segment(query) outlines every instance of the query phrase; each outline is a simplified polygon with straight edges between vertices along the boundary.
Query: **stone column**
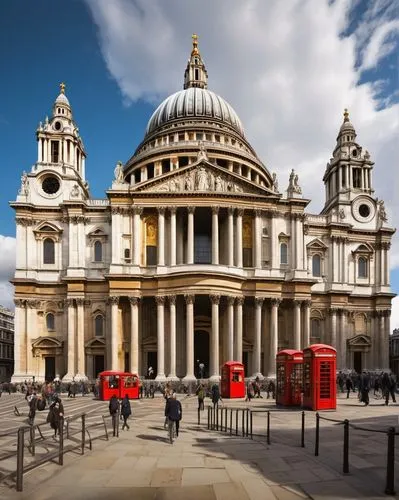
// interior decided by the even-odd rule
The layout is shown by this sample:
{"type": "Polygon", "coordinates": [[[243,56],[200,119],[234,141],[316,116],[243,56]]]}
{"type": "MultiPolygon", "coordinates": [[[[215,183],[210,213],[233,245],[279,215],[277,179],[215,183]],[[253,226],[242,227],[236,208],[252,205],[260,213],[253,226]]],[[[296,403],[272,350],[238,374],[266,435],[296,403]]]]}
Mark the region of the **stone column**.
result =
{"type": "Polygon", "coordinates": [[[215,206],[212,209],[212,265],[219,265],[219,222],[218,217],[219,207],[215,206]]]}
{"type": "Polygon", "coordinates": [[[158,207],[158,266],[164,266],[165,264],[165,207],[158,207]]]}
{"type": "Polygon", "coordinates": [[[234,222],[233,218],[234,210],[232,207],[228,207],[228,266],[232,267],[233,265],[234,267],[234,222]]]}
{"type": "Polygon", "coordinates": [[[188,207],[188,214],[187,237],[187,264],[193,264],[194,262],[194,217],[195,207],[190,206],[192,207],[188,207]]]}
{"type": "Polygon", "coordinates": [[[170,371],[168,377],[169,380],[178,380],[178,377],[176,375],[176,295],[169,295],[170,315],[170,371]]]}
{"type": "Polygon", "coordinates": [[[231,296],[227,296],[227,327],[228,331],[227,338],[227,360],[230,361],[234,360],[234,306],[235,298],[231,296]]]}
{"type": "Polygon", "coordinates": [[[38,140],[38,162],[42,162],[42,140],[40,137],[38,140]]]}
{"type": "Polygon", "coordinates": [[[255,210],[254,229],[254,237],[255,259],[255,268],[261,269],[262,265],[262,247],[261,243],[262,239],[261,216],[262,212],[259,208],[255,210]]]}
{"type": "Polygon", "coordinates": [[[276,378],[276,357],[278,346],[278,309],[282,299],[274,298],[271,301],[271,314],[270,337],[269,365],[268,378],[276,378]]]}
{"type": "Polygon", "coordinates": [[[297,214],[296,217],[296,226],[295,230],[296,238],[296,265],[295,267],[300,270],[303,266],[303,227],[302,222],[303,218],[303,214],[297,214]]]}
{"type": "Polygon", "coordinates": [[[270,212],[270,248],[271,264],[271,268],[274,269],[278,267],[279,257],[279,250],[277,246],[277,239],[275,223],[275,214],[272,212],[270,212]]]}
{"type": "Polygon", "coordinates": [[[382,371],[384,368],[384,357],[385,359],[384,353],[385,345],[384,347],[385,339],[385,310],[377,310],[378,320],[378,341],[376,337],[376,341],[378,342],[378,368],[382,371]]]}
{"type": "Polygon", "coordinates": [[[211,294],[210,298],[212,305],[212,324],[211,347],[211,355],[210,378],[211,381],[217,381],[220,379],[219,370],[219,309],[220,295],[215,294],[211,294]]]}
{"type": "Polygon", "coordinates": [[[242,234],[242,224],[243,210],[241,209],[237,209],[236,224],[236,264],[238,268],[242,268],[243,266],[243,257],[242,234]]]}
{"type": "Polygon", "coordinates": [[[77,373],[75,377],[78,380],[87,379],[85,372],[85,358],[84,335],[84,323],[85,325],[84,316],[84,305],[85,301],[83,297],[76,298],[77,310],[77,333],[76,337],[77,343],[77,347],[76,351],[77,355],[77,373]]]}
{"type": "Polygon", "coordinates": [[[344,309],[340,309],[339,312],[340,313],[339,320],[339,330],[337,350],[337,368],[340,370],[347,368],[346,365],[346,337],[345,318],[346,312],[344,309]]]}
{"type": "Polygon", "coordinates": [[[302,349],[309,346],[310,344],[310,316],[311,300],[306,300],[303,302],[304,308],[304,317],[303,324],[304,328],[303,332],[302,349]]]}
{"type": "Polygon", "coordinates": [[[262,307],[264,298],[260,297],[255,297],[255,335],[254,342],[253,365],[253,377],[263,378],[261,371],[261,344],[262,322],[262,307]]]}
{"type": "Polygon", "coordinates": [[[63,381],[67,382],[72,381],[76,373],[75,360],[75,315],[74,300],[71,298],[69,298],[64,301],[64,303],[67,308],[67,368],[67,374],[63,377],[63,381]]]}
{"type": "Polygon", "coordinates": [[[171,207],[170,210],[170,265],[175,267],[176,263],[176,254],[177,256],[176,247],[176,207],[171,207]]]}
{"type": "Polygon", "coordinates": [[[112,255],[111,264],[121,264],[121,240],[120,223],[119,225],[120,219],[120,207],[114,207],[111,209],[112,225],[112,255]]]}
{"type": "Polygon", "coordinates": [[[243,307],[245,298],[242,296],[240,297],[236,297],[236,311],[235,342],[235,353],[234,360],[237,361],[242,362],[243,356],[243,307]]]}
{"type": "Polygon", "coordinates": [[[294,344],[293,348],[297,350],[301,350],[301,301],[295,300],[294,301],[294,344]]]}
{"type": "Polygon", "coordinates": [[[389,369],[389,337],[391,333],[390,328],[390,322],[391,310],[384,310],[384,329],[381,335],[382,339],[381,340],[381,360],[382,368],[386,370],[389,369]]]}
{"type": "Polygon", "coordinates": [[[14,327],[15,331],[14,334],[15,338],[14,343],[14,370],[11,382],[15,383],[23,381],[26,379],[26,355],[27,351],[26,338],[26,301],[21,299],[14,299],[15,306],[14,327]]]}
{"type": "Polygon", "coordinates": [[[108,299],[111,305],[111,341],[110,345],[111,349],[111,370],[119,370],[118,361],[118,316],[118,312],[119,296],[112,296],[108,299]]]}
{"type": "Polygon", "coordinates": [[[131,318],[130,347],[130,370],[132,373],[139,374],[139,297],[129,297],[131,318]]]}
{"type": "Polygon", "coordinates": [[[335,348],[337,348],[337,309],[333,308],[330,309],[331,321],[331,329],[330,344],[335,348]]]}
{"type": "Polygon", "coordinates": [[[164,310],[165,296],[156,296],[155,298],[157,306],[157,364],[158,366],[156,379],[154,380],[161,381],[166,381],[164,363],[165,339],[164,334],[165,334],[164,315],[164,310]]]}
{"type": "Polygon", "coordinates": [[[194,372],[194,295],[185,294],[186,308],[186,375],[183,379],[183,381],[188,382],[196,380],[194,372]]]}
{"type": "Polygon", "coordinates": [[[138,266],[140,265],[140,257],[141,227],[140,223],[141,215],[143,211],[142,207],[134,206],[133,209],[133,265],[138,266]]]}

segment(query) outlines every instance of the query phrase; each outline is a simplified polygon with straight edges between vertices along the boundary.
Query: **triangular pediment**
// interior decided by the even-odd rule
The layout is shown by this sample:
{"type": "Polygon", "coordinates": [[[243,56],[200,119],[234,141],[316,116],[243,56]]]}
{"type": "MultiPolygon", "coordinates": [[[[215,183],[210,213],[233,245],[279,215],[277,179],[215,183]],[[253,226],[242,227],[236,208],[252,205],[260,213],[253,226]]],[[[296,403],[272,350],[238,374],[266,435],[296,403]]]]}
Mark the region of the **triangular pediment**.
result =
{"type": "Polygon", "coordinates": [[[104,348],[106,344],[105,345],[105,340],[106,339],[102,338],[95,337],[91,339],[85,344],[85,348],[104,348]]]}
{"type": "Polygon", "coordinates": [[[63,341],[53,337],[40,337],[38,338],[33,340],[32,343],[32,347],[37,349],[50,348],[62,348],[63,344],[63,341]]]}
{"type": "Polygon", "coordinates": [[[323,250],[327,249],[327,246],[318,238],[316,238],[310,242],[306,245],[308,249],[319,250],[323,250]]]}
{"type": "Polygon", "coordinates": [[[373,249],[370,244],[366,243],[361,243],[352,253],[370,254],[373,253],[373,249]]]}
{"type": "Polygon", "coordinates": [[[361,334],[347,340],[348,345],[352,347],[356,346],[359,347],[371,346],[371,339],[370,337],[366,335],[361,334]]]}
{"type": "Polygon", "coordinates": [[[153,336],[146,337],[148,338],[143,339],[142,344],[143,346],[147,346],[156,345],[157,343],[157,337],[153,336]]]}
{"type": "Polygon", "coordinates": [[[278,196],[272,190],[257,184],[206,160],[201,160],[189,165],[175,170],[141,183],[131,188],[136,192],[154,192],[180,194],[205,193],[203,194],[218,193],[222,195],[236,195],[240,196],[245,195],[278,196]]]}

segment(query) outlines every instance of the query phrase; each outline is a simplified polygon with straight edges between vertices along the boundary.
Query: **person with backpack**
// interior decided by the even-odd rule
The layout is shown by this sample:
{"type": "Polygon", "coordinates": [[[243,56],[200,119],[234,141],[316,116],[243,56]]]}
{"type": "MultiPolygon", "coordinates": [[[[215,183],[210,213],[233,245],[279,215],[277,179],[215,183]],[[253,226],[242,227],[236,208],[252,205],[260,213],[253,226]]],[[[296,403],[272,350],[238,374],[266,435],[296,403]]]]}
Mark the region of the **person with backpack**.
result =
{"type": "Polygon", "coordinates": [[[55,440],[60,431],[61,425],[63,425],[64,409],[61,399],[57,395],[51,404],[49,408],[49,413],[47,417],[47,422],[50,423],[50,427],[54,430],[54,438],[55,440]]]}
{"type": "Polygon", "coordinates": [[[196,394],[198,398],[198,410],[203,411],[204,409],[204,403],[205,393],[204,389],[203,384],[200,384],[196,392],[196,394]]]}
{"type": "Polygon", "coordinates": [[[130,428],[127,422],[128,418],[132,414],[130,402],[127,394],[126,393],[121,403],[121,415],[123,418],[123,422],[122,429],[123,431],[126,426],[128,431],[130,428]]]}
{"type": "Polygon", "coordinates": [[[182,418],[182,406],[179,400],[176,399],[176,393],[173,393],[167,400],[165,407],[165,416],[168,420],[168,431],[171,443],[173,443],[173,425],[175,425],[176,437],[180,436],[179,435],[179,423],[182,418]]]}
{"type": "Polygon", "coordinates": [[[119,425],[119,424],[117,420],[117,415],[119,408],[119,402],[116,395],[115,394],[111,397],[109,405],[109,410],[112,420],[113,435],[115,438],[116,434],[116,426],[119,425]]]}
{"type": "Polygon", "coordinates": [[[214,408],[218,405],[219,400],[221,400],[219,386],[218,384],[214,384],[212,387],[211,391],[212,393],[212,401],[214,408]]]}
{"type": "Polygon", "coordinates": [[[27,399],[29,407],[28,422],[29,425],[33,425],[34,423],[35,416],[37,407],[37,397],[36,392],[34,392],[30,395],[29,395],[27,399]]]}

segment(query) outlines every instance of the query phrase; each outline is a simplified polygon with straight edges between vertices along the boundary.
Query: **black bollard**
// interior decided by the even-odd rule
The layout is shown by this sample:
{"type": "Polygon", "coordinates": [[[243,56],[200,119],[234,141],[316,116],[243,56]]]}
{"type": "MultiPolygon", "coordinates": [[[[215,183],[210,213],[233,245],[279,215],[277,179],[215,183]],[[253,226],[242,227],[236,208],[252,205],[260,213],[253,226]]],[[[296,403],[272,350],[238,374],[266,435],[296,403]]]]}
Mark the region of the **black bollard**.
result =
{"type": "Polygon", "coordinates": [[[270,445],[270,415],[270,411],[267,411],[267,444],[270,445]]]}
{"type": "Polygon", "coordinates": [[[344,437],[343,456],[343,473],[349,473],[349,420],[345,418],[344,423],[344,437]]]}
{"type": "Polygon", "coordinates": [[[315,443],[315,456],[319,456],[319,422],[320,418],[319,413],[316,413],[316,418],[315,443]]]}
{"type": "Polygon", "coordinates": [[[396,494],[395,489],[394,471],[395,463],[395,427],[390,427],[387,434],[388,436],[387,459],[387,463],[386,482],[385,494],[394,496],[396,494]]]}
{"type": "Polygon", "coordinates": [[[302,418],[301,435],[301,447],[304,448],[305,446],[305,413],[306,412],[302,411],[302,418]]]}

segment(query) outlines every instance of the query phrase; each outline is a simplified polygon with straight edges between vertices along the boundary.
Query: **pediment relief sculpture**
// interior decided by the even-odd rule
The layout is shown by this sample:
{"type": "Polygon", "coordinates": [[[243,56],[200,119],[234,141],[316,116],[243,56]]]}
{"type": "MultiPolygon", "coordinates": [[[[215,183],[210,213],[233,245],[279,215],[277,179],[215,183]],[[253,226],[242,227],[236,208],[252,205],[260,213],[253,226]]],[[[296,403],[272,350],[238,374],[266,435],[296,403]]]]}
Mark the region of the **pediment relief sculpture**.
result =
{"type": "Polygon", "coordinates": [[[348,345],[352,347],[356,346],[361,347],[367,346],[371,346],[371,340],[369,336],[365,335],[358,335],[348,340],[347,341],[348,345]]]}

